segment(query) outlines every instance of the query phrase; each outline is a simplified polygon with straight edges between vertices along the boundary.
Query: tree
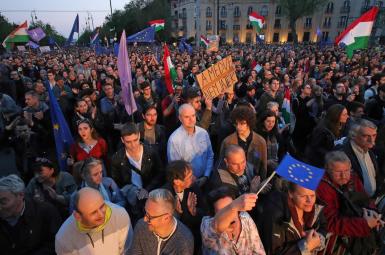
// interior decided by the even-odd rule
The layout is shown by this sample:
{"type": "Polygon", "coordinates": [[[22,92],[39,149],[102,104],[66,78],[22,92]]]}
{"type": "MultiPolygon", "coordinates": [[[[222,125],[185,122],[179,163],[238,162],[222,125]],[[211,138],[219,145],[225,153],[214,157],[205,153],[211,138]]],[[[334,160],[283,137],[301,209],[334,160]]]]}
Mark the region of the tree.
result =
{"type": "Polygon", "coordinates": [[[301,18],[306,16],[310,16],[314,14],[318,9],[326,5],[329,0],[280,0],[279,2],[281,6],[283,14],[287,17],[293,38],[293,41],[296,45],[298,42],[298,36],[296,30],[296,21],[301,18]]]}
{"type": "Polygon", "coordinates": [[[0,14],[0,43],[3,42],[3,41],[12,31],[14,29],[18,26],[17,25],[13,23],[10,23],[7,18],[0,14]]]}
{"type": "Polygon", "coordinates": [[[90,44],[90,38],[92,34],[92,33],[93,32],[88,29],[87,29],[79,36],[79,40],[78,38],[77,43],[78,45],[87,46],[90,44]]]}

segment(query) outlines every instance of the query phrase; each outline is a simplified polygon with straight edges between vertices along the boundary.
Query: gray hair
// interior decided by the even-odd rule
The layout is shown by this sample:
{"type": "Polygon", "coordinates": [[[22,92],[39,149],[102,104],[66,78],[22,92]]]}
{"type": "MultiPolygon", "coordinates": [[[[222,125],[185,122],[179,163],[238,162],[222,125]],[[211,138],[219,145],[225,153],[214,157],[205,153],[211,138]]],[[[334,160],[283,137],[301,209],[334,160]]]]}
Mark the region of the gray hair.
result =
{"type": "Polygon", "coordinates": [[[175,201],[174,197],[170,191],[166,189],[160,188],[151,191],[148,196],[148,199],[158,203],[160,202],[164,204],[170,212],[171,214],[174,212],[175,208],[175,201]]]}
{"type": "Polygon", "coordinates": [[[230,154],[238,153],[240,152],[244,152],[243,148],[238,145],[237,145],[231,144],[233,145],[229,145],[225,150],[225,158],[228,158],[230,154]]]}
{"type": "Polygon", "coordinates": [[[348,156],[342,151],[330,151],[332,152],[328,152],[325,156],[325,170],[327,171],[331,171],[331,165],[335,163],[335,162],[346,163],[348,163],[350,167],[351,166],[351,162],[348,156]]]}
{"type": "Polygon", "coordinates": [[[179,115],[181,115],[182,112],[186,109],[191,108],[189,109],[193,109],[195,110],[191,104],[186,103],[182,105],[181,105],[178,110],[179,115]]]}
{"type": "Polygon", "coordinates": [[[92,157],[84,161],[84,166],[83,166],[81,174],[89,175],[91,169],[95,167],[95,166],[102,165],[102,161],[98,159],[92,157]]]}
{"type": "Polygon", "coordinates": [[[368,120],[364,119],[360,119],[350,128],[349,133],[349,138],[351,138],[351,139],[355,137],[360,133],[363,128],[370,128],[376,130],[377,130],[377,126],[372,122],[368,120]]]}
{"type": "Polygon", "coordinates": [[[15,194],[24,192],[25,188],[25,185],[22,179],[18,176],[14,174],[13,174],[0,178],[0,191],[7,191],[15,194]]]}
{"type": "Polygon", "coordinates": [[[274,101],[271,101],[267,103],[266,108],[266,109],[271,110],[274,106],[278,107],[279,110],[279,104],[278,103],[274,101]]]}

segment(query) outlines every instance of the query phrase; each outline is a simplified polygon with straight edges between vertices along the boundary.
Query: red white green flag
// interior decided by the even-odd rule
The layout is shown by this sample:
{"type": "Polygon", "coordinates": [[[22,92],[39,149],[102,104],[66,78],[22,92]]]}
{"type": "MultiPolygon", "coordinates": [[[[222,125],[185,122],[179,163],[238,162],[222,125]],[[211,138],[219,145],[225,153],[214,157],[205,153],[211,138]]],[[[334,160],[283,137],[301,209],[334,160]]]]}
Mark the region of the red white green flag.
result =
{"type": "Polygon", "coordinates": [[[163,57],[163,62],[165,74],[165,81],[167,90],[169,94],[172,94],[174,91],[173,86],[173,82],[177,77],[176,69],[175,68],[171,61],[170,53],[168,48],[166,44],[164,44],[163,48],[164,52],[163,57]]]}
{"type": "Polygon", "coordinates": [[[252,26],[256,27],[258,33],[260,33],[262,29],[264,22],[265,24],[265,19],[264,17],[260,15],[255,12],[251,12],[249,15],[249,20],[252,26]]]}
{"type": "Polygon", "coordinates": [[[155,27],[155,31],[157,32],[164,29],[165,25],[165,20],[163,19],[159,19],[157,20],[153,20],[148,22],[150,25],[155,27]]]}
{"type": "Polygon", "coordinates": [[[290,123],[291,109],[291,96],[289,87],[285,87],[285,91],[284,98],[282,106],[282,116],[284,119],[286,124],[290,123]]]}
{"type": "Polygon", "coordinates": [[[200,38],[200,45],[206,48],[208,47],[210,42],[205,36],[201,35],[200,38]]]}
{"type": "Polygon", "coordinates": [[[4,40],[2,44],[4,48],[9,48],[11,43],[25,43],[29,42],[29,36],[27,32],[28,27],[27,22],[26,20],[25,22],[21,24],[8,35],[4,40]]]}
{"type": "Polygon", "coordinates": [[[363,49],[367,48],[369,39],[375,19],[378,13],[379,9],[378,7],[374,7],[368,11],[361,16],[348,26],[346,30],[344,31],[336,38],[335,42],[338,46],[338,44],[342,43],[346,45],[346,51],[349,58],[352,58],[354,50],[359,49],[363,49]]]}

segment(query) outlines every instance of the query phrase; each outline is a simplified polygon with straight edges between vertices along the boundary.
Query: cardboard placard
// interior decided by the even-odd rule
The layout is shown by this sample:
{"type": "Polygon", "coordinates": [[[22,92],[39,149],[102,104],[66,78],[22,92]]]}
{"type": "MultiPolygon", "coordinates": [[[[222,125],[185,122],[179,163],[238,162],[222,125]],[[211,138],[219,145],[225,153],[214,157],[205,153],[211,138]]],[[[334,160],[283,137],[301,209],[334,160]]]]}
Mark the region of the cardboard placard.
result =
{"type": "Polygon", "coordinates": [[[196,76],[199,85],[205,98],[208,98],[212,99],[216,97],[220,94],[223,93],[228,89],[232,87],[237,81],[237,77],[235,73],[235,68],[232,61],[232,57],[228,56],[215,64],[196,76]]]}

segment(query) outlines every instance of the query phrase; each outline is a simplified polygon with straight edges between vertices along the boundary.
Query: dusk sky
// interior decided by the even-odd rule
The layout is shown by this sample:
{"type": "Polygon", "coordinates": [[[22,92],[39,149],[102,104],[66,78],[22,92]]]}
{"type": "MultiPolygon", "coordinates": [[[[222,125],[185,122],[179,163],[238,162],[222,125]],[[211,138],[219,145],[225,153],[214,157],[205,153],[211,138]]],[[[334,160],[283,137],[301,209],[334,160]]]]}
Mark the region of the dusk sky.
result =
{"type": "MultiPolygon", "coordinates": [[[[9,1],[1,1],[1,7],[0,12],[11,22],[19,24],[26,20],[31,24],[31,11],[36,9],[36,17],[46,23],[48,22],[56,28],[56,30],[64,36],[68,37],[77,13],[79,14],[80,28],[80,33],[86,28],[86,20],[88,16],[87,11],[89,11],[93,18],[93,22],[95,27],[102,25],[105,19],[105,16],[110,14],[110,7],[109,0],[31,0],[13,0],[9,1]],[[95,10],[100,12],[91,12],[95,10]]],[[[130,2],[130,0],[111,0],[113,10],[122,10],[126,3],[130,2]]],[[[92,23],[90,23],[91,28],[92,30],[92,23]]]]}

